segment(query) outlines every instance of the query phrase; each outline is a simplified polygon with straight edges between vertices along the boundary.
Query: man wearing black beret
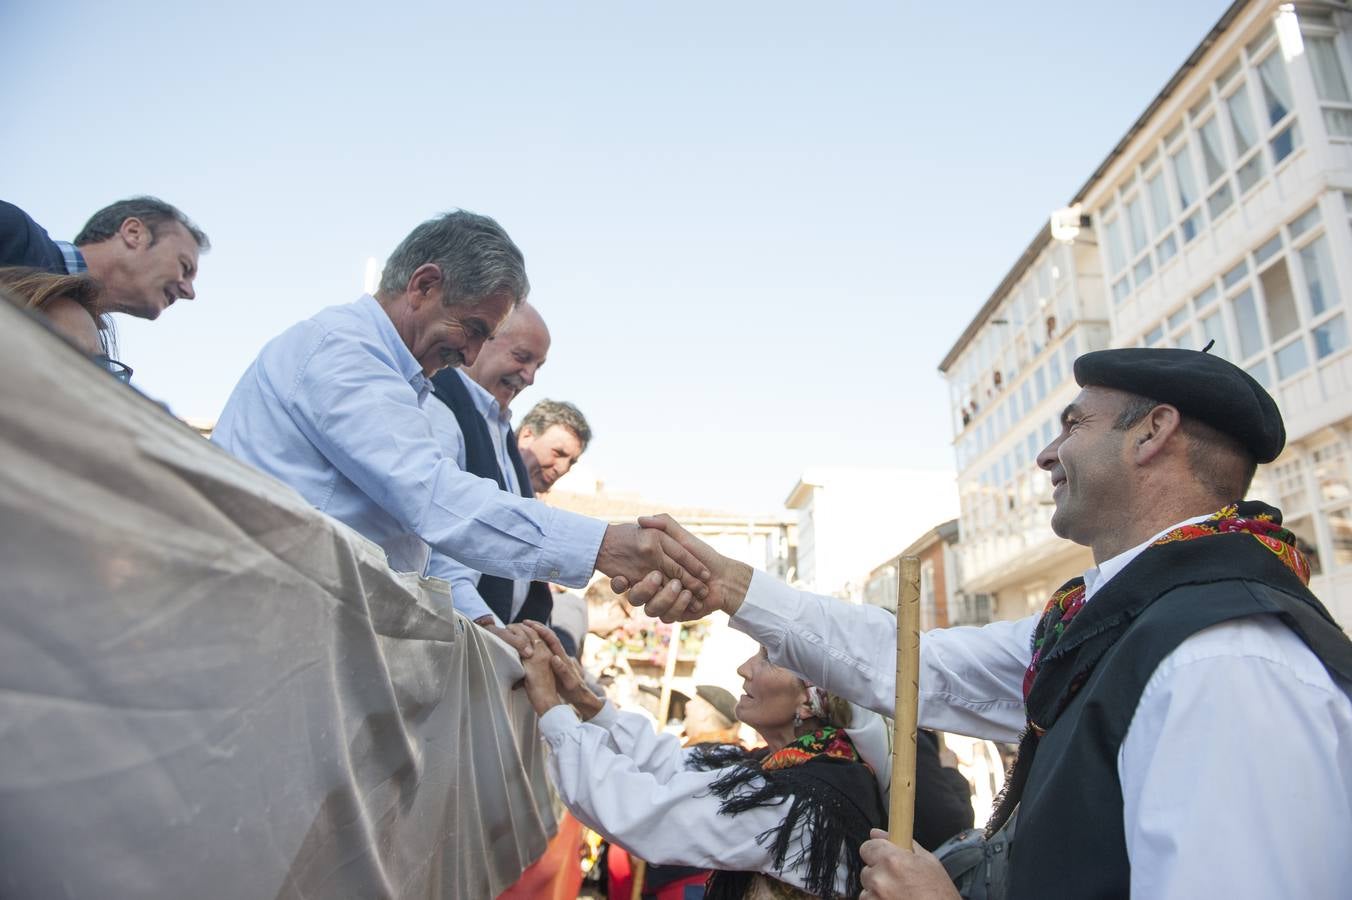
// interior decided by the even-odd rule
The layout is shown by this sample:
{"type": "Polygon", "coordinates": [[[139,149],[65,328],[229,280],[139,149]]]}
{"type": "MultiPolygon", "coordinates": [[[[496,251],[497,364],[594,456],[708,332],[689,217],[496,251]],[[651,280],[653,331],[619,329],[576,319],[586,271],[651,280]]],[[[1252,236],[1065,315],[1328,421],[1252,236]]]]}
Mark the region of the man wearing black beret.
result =
{"type": "MultiPolygon", "coordinates": [[[[1272,507],[1243,500],[1258,463],[1276,459],[1286,440],[1280,412],[1263,387],[1227,361],[1196,350],[1117,349],[1086,354],[1073,367],[1082,391],[1061,414],[1061,432],[1036,458],[1053,484],[1053,531],[1092,549],[1096,566],[1056,591],[1042,613],[1017,622],[930,631],[921,636],[920,726],[1021,743],[1019,755],[989,828],[1014,827],[1006,897],[1346,897],[1352,873],[1352,644],[1307,587],[1310,565],[1272,507]]],[[[768,649],[771,660],[860,705],[888,714],[894,700],[895,633],[886,612],[797,591],[719,555],[664,517],[643,522],[676,537],[714,572],[707,601],[687,604],[667,585],[644,580],[629,597],[666,620],[695,618],[717,608],[768,649]]],[[[918,849],[908,854],[877,838],[865,844],[864,898],[953,898],[958,893],[936,858],[918,849]]]]}

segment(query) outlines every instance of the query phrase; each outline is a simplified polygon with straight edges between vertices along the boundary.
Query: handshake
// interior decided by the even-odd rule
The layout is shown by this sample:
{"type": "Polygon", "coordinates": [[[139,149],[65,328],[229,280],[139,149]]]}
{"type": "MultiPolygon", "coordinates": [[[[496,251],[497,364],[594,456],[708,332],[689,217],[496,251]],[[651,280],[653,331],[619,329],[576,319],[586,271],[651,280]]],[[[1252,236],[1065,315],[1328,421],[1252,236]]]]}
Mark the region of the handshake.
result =
{"type": "Polygon", "coordinates": [[[618,594],[627,594],[630,605],[643,607],[646,614],[667,623],[693,621],[720,610],[731,616],[738,610],[750,584],[753,569],[746,564],[726,558],[688,532],[667,514],[639,518],[637,526],[610,526],[597,559],[597,569],[610,576],[612,589],[618,594]],[[607,558],[606,543],[616,529],[622,529],[632,543],[643,545],[638,562],[607,558]]]}
{"type": "MultiPolygon", "coordinates": [[[[749,565],[724,557],[685,530],[668,515],[641,517],[636,525],[611,526],[606,530],[595,568],[610,577],[613,591],[626,595],[631,605],[643,607],[646,614],[667,623],[694,621],[720,610],[731,616],[737,611],[750,585],[752,570],[749,565]]],[[[502,628],[484,625],[516,650],[525,669],[527,693],[538,714],[564,703],[574,706],[581,718],[588,719],[601,709],[602,703],[585,684],[580,665],[566,652],[549,626],[525,620],[502,628]]]]}

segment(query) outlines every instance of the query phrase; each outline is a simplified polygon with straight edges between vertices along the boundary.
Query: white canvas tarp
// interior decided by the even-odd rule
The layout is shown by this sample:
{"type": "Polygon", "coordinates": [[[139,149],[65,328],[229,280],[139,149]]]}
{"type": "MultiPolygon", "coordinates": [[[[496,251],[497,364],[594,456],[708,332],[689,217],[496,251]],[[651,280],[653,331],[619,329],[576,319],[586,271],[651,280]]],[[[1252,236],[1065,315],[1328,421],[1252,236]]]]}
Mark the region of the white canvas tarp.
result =
{"type": "Polygon", "coordinates": [[[95,368],[26,315],[0,303],[0,897],[178,898],[493,897],[542,852],[553,825],[534,714],[515,684],[522,671],[507,647],[458,616],[449,620],[429,611],[429,597],[444,585],[389,571],[378,548],[312,508],[290,489],[229,457],[153,404],[95,368]]]}

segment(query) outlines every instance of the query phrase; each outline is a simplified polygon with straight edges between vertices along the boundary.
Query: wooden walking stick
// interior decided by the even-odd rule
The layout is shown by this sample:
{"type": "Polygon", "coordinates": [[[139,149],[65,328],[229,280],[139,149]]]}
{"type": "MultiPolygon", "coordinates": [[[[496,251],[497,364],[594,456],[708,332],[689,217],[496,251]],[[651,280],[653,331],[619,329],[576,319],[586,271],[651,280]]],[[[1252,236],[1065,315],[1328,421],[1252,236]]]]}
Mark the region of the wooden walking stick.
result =
{"type": "Polygon", "coordinates": [[[889,817],[889,837],[892,843],[906,851],[911,851],[915,808],[915,780],[919,659],[919,598],[920,560],[915,557],[903,557],[898,560],[897,648],[894,725],[889,817]]]}

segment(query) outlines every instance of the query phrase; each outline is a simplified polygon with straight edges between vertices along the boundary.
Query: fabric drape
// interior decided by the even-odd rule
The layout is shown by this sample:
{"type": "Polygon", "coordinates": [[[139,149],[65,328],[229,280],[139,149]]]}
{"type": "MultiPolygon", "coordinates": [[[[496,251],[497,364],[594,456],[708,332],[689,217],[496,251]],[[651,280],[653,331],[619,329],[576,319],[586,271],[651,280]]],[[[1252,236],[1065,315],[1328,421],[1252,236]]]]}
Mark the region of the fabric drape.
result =
{"type": "Polygon", "coordinates": [[[506,646],[459,616],[443,618],[445,583],[392,572],[378,546],[312,508],[296,492],[233,458],[85,360],[37,321],[0,302],[0,798],[0,896],[269,898],[404,897],[480,900],[506,889],[543,850],[553,826],[535,717],[515,683],[523,672],[506,646]]]}

